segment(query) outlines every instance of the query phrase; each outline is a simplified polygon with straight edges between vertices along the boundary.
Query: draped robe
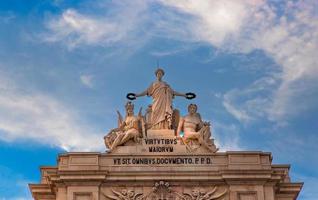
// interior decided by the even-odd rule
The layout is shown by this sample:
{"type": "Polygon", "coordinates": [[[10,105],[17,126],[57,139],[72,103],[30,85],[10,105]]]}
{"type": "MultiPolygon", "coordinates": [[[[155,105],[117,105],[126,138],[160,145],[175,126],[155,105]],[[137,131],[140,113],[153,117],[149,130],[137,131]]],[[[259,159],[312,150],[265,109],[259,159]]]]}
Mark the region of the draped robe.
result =
{"type": "Polygon", "coordinates": [[[169,129],[171,125],[171,120],[173,111],[172,106],[172,100],[174,96],[175,92],[172,89],[166,82],[160,81],[155,81],[157,82],[153,82],[147,90],[147,95],[153,97],[152,108],[151,120],[152,124],[152,129],[169,129]]]}

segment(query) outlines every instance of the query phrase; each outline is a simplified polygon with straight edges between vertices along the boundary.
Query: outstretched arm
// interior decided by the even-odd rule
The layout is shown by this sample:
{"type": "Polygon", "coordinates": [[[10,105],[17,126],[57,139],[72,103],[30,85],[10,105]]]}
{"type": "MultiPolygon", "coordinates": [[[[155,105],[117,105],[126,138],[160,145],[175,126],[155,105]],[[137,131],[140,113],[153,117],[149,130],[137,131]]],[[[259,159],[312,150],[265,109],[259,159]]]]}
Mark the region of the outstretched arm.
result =
{"type": "Polygon", "coordinates": [[[129,93],[126,95],[126,99],[127,98],[130,100],[134,100],[138,97],[144,96],[147,95],[147,90],[146,90],[144,92],[137,94],[133,93],[129,93]]]}
{"type": "Polygon", "coordinates": [[[196,97],[197,96],[193,93],[189,92],[184,94],[185,93],[180,93],[176,91],[173,91],[173,95],[176,96],[180,96],[184,97],[188,99],[192,99],[196,97]]]}
{"type": "Polygon", "coordinates": [[[185,95],[187,94],[176,92],[178,91],[173,91],[173,95],[176,96],[188,97],[185,95]]]}
{"type": "Polygon", "coordinates": [[[139,97],[147,95],[147,90],[146,90],[141,93],[135,95],[135,97],[139,97]]]}

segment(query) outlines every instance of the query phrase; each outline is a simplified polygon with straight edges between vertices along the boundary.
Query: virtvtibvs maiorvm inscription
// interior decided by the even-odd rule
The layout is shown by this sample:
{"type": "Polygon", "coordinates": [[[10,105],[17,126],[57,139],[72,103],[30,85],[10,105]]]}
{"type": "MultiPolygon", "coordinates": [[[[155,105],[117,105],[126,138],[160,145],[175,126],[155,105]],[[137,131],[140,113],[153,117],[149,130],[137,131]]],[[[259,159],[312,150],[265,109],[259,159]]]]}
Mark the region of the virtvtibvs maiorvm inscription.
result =
{"type": "Polygon", "coordinates": [[[184,98],[189,101],[197,96],[191,92],[184,93],[175,91],[170,85],[163,80],[164,70],[159,68],[155,72],[156,80],[145,90],[139,93],[128,93],[124,118],[118,110],[118,122],[117,127],[112,129],[105,135],[104,140],[107,149],[105,153],[86,152],[61,154],[58,158],[58,167],[41,167],[41,184],[29,184],[34,199],[41,200],[104,200],[108,199],[121,200],[268,200],[295,200],[302,187],[302,183],[294,183],[289,180],[289,165],[272,165],[272,157],[270,153],[258,151],[238,151],[218,152],[211,133],[211,124],[202,120],[196,104],[189,102],[188,108],[173,108],[173,101],[175,97],[184,98]],[[152,97],[152,103],[141,108],[136,115],[133,102],[144,96],[152,97]],[[181,117],[179,109],[186,109],[189,113],[181,117]]]}

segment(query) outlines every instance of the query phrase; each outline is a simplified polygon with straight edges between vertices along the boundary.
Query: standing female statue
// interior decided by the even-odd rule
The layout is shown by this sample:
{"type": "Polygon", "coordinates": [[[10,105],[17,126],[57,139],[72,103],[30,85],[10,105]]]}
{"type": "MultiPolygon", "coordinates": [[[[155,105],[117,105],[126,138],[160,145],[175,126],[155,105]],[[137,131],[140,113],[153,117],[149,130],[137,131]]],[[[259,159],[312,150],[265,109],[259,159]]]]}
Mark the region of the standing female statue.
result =
{"type": "Polygon", "coordinates": [[[151,122],[150,129],[171,129],[172,114],[173,112],[172,103],[172,99],[176,96],[182,96],[188,99],[191,99],[195,97],[195,94],[191,93],[187,93],[185,94],[174,91],[166,82],[162,81],[162,77],[164,76],[164,70],[159,68],[155,72],[157,80],[152,83],[145,91],[138,94],[130,93],[127,96],[127,98],[132,99],[136,99],[136,97],[146,96],[145,95],[153,97],[151,117],[151,122]]]}

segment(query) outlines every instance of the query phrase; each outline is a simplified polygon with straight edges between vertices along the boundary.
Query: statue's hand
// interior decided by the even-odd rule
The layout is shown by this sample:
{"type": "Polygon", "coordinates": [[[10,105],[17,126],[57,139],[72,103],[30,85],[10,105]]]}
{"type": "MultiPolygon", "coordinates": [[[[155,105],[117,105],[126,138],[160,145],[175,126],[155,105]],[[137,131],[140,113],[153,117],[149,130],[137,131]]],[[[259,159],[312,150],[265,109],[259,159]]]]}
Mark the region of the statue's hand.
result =
{"type": "Polygon", "coordinates": [[[128,93],[126,96],[127,99],[131,100],[135,100],[136,98],[136,94],[134,93],[128,93]]]}
{"type": "Polygon", "coordinates": [[[197,96],[193,93],[190,92],[186,93],[186,98],[190,100],[191,99],[193,99],[197,96]]]}

